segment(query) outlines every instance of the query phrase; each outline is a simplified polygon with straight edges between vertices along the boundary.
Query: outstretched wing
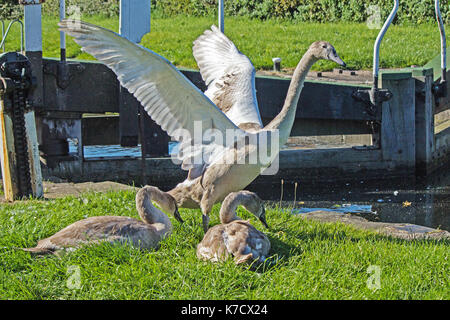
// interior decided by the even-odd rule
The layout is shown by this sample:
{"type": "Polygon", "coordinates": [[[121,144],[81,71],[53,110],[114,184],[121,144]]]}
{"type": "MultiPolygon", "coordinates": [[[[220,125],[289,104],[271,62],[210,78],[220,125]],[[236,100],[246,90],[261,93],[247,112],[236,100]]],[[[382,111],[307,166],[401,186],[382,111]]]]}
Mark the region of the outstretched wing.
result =
{"type": "Polygon", "coordinates": [[[59,23],[60,30],[73,37],[76,42],[87,52],[102,62],[114,71],[123,87],[127,88],[141,103],[148,114],[157,123],[172,137],[178,141],[182,141],[184,146],[190,146],[194,140],[194,148],[190,151],[183,147],[180,154],[180,159],[183,163],[182,167],[186,170],[197,166],[201,168],[205,166],[204,160],[200,163],[192,163],[193,153],[203,155],[202,159],[209,159],[214,158],[214,153],[223,151],[224,145],[212,139],[204,139],[204,133],[209,130],[218,130],[225,138],[227,129],[237,130],[238,134],[245,134],[208,98],[165,58],[141,46],[131,42],[112,31],[85,22],[72,20],[64,20],[59,23]]]}
{"type": "Polygon", "coordinates": [[[197,62],[202,77],[208,87],[206,94],[235,124],[245,130],[250,129],[258,130],[263,127],[259,111],[256,97],[255,80],[255,70],[249,58],[240,52],[231,40],[222,33],[217,27],[213,25],[210,30],[206,30],[203,34],[194,41],[193,50],[194,57],[197,62]]]}

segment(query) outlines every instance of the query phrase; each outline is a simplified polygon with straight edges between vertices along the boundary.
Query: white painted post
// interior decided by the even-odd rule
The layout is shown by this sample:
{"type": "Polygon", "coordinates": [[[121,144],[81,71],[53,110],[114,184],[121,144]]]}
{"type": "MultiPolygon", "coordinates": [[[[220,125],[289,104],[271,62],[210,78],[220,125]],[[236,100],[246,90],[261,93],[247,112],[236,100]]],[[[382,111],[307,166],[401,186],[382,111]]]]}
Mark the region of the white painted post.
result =
{"type": "MultiPolygon", "coordinates": [[[[64,32],[60,32],[60,55],[61,61],[66,61],[66,39],[65,34],[64,32]]],[[[65,20],[65,0],[60,0],[59,5],[60,13],[59,11],[60,20],[61,22],[64,18],[65,20]]]]}
{"type": "Polygon", "coordinates": [[[224,33],[224,0],[219,0],[218,5],[218,18],[219,28],[222,33],[224,33]]]}
{"type": "MultiPolygon", "coordinates": [[[[150,31],[151,5],[150,0],[120,0],[120,20],[119,33],[127,39],[135,43],[139,43],[144,35],[150,31]]],[[[124,88],[120,86],[119,99],[119,111],[120,115],[119,120],[119,126],[120,144],[123,146],[134,146],[138,144],[139,132],[139,126],[138,109],[126,102],[133,98],[129,92],[124,88]]]]}
{"type": "Polygon", "coordinates": [[[42,0],[22,0],[21,4],[24,4],[25,37],[25,54],[30,61],[32,65],[33,74],[36,78],[37,82],[37,86],[34,90],[33,97],[33,104],[36,106],[43,106],[43,78],[42,55],[42,21],[41,4],[42,0]]]}
{"type": "Polygon", "coordinates": [[[138,1],[134,0],[120,0],[120,16],[119,18],[120,22],[119,33],[126,38],[132,42],[139,43],[144,35],[150,31],[151,0],[142,0],[138,1]]]}
{"type": "Polygon", "coordinates": [[[25,51],[30,52],[42,52],[42,39],[41,4],[37,4],[33,5],[24,5],[25,30],[25,51]]]}
{"type": "MultiPolygon", "coordinates": [[[[25,50],[32,64],[33,70],[38,82],[42,81],[42,16],[41,3],[37,4],[28,4],[24,5],[25,31],[25,50]],[[34,60],[37,59],[37,64],[34,60]]],[[[42,178],[40,159],[38,147],[36,127],[35,114],[33,110],[25,113],[25,123],[27,138],[30,166],[32,191],[35,197],[44,197],[42,178]]],[[[42,103],[42,98],[40,98],[42,94],[42,83],[39,83],[35,93],[36,97],[34,102],[42,103]]],[[[32,3],[39,3],[37,1],[32,3]]]]}

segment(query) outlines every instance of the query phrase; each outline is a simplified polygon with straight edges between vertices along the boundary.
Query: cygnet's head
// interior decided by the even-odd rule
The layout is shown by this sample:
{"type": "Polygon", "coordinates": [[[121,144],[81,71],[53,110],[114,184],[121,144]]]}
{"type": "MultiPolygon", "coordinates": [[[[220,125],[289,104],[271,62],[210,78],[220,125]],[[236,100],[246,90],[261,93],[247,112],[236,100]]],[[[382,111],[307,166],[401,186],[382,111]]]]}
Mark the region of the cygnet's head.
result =
{"type": "Polygon", "coordinates": [[[329,60],[335,62],[341,66],[346,67],[346,65],[344,61],[340,58],[335,49],[333,45],[332,46],[329,42],[323,41],[316,41],[311,45],[309,49],[312,53],[316,59],[321,60],[319,59],[329,60]]]}

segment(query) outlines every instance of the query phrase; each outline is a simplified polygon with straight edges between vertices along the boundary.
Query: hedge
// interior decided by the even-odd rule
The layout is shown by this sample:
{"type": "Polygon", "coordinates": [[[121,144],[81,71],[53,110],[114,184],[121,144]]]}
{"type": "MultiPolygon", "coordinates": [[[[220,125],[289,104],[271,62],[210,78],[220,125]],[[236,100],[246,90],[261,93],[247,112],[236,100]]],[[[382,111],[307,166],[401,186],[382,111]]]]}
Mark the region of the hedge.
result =
{"type": "MultiPolygon", "coordinates": [[[[312,22],[365,22],[372,17],[380,16],[383,22],[393,7],[393,0],[266,0],[225,0],[225,14],[229,16],[237,15],[260,19],[277,18],[275,17],[291,19],[295,21],[312,22]]],[[[152,0],[152,8],[165,16],[171,16],[179,14],[184,14],[194,16],[203,16],[217,14],[217,0],[152,0]]],[[[434,8],[434,1],[414,0],[401,0],[400,6],[395,23],[422,23],[435,21],[434,8]]],[[[115,16],[119,15],[119,0],[66,0],[66,7],[77,6],[83,15],[94,15],[115,16]]],[[[22,15],[22,8],[17,5],[18,0],[2,0],[0,7],[0,19],[10,19],[22,15]]],[[[46,0],[43,6],[43,15],[57,15],[59,11],[58,6],[60,0],[46,0]]],[[[443,17],[446,23],[450,23],[450,7],[447,0],[441,0],[441,8],[443,17]]]]}
{"type": "MultiPolygon", "coordinates": [[[[66,10],[68,13],[75,11],[71,8],[77,8],[82,15],[88,15],[119,16],[119,0],[66,0],[66,10]]],[[[0,19],[10,19],[18,17],[23,17],[23,7],[18,4],[18,0],[0,0],[3,4],[0,4],[0,19]]],[[[46,0],[42,6],[43,15],[55,16],[59,15],[59,0],[46,0]]]]}
{"type": "Polygon", "coordinates": [[[19,6],[17,5],[18,1],[19,0],[1,0],[0,7],[0,19],[9,19],[11,20],[16,18],[20,18],[22,15],[22,13],[19,6]]]}
{"type": "MultiPolygon", "coordinates": [[[[225,0],[225,15],[242,15],[262,19],[278,17],[287,18],[307,22],[336,22],[340,21],[351,22],[366,22],[374,13],[379,12],[383,22],[392,10],[394,0],[278,0],[225,0]]],[[[156,0],[156,6],[166,15],[184,14],[200,16],[215,14],[217,10],[217,0],[156,0]]],[[[434,1],[414,0],[401,0],[395,23],[418,23],[435,22],[434,1]]],[[[443,17],[446,23],[450,22],[450,7],[447,0],[441,0],[440,4],[443,17]]]]}

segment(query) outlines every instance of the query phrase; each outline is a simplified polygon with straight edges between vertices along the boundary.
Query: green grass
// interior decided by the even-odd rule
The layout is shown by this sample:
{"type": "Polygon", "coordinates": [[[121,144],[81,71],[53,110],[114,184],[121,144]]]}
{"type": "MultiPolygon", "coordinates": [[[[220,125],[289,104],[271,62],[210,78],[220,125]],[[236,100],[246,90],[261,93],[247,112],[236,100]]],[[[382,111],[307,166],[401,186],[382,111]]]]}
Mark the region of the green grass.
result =
{"type": "MultiPolygon", "coordinates": [[[[257,69],[272,69],[272,57],[281,57],[283,68],[293,68],[311,43],[317,40],[326,40],[331,42],[351,69],[372,69],[373,44],[380,30],[370,29],[364,24],[350,23],[329,24],[311,23],[297,23],[287,20],[272,20],[262,21],[241,17],[226,17],[226,33],[235,43],[239,49],[251,59],[257,69]]],[[[217,23],[216,17],[192,17],[178,16],[166,19],[155,14],[152,18],[152,31],[143,38],[142,44],[167,58],[179,67],[197,68],[192,52],[192,43],[204,30],[217,23]]],[[[381,47],[381,67],[386,68],[408,67],[412,65],[424,65],[440,52],[440,39],[436,24],[420,24],[418,25],[393,25],[386,34],[381,47]]],[[[57,19],[53,17],[45,17],[43,21],[44,57],[59,57],[59,34],[57,30],[57,19]]],[[[83,20],[100,25],[118,32],[118,18],[91,17],[82,17],[83,20]]],[[[90,55],[81,52],[80,48],[70,39],[67,43],[67,57],[79,59],[93,59],[90,55]]],[[[328,70],[334,68],[336,64],[326,61],[321,61],[312,68],[316,70],[328,70]]],[[[7,49],[18,48],[19,34],[15,26],[12,40],[7,43],[7,49]]]]}
{"type": "MultiPolygon", "coordinates": [[[[81,249],[58,257],[53,256],[32,258],[29,253],[9,248],[34,246],[39,239],[49,236],[69,224],[85,217],[99,215],[123,215],[136,217],[133,191],[105,193],[86,193],[80,198],[70,197],[48,201],[32,200],[1,205],[0,213],[0,299],[7,299],[446,299],[450,299],[449,260],[449,242],[426,241],[422,240],[406,241],[393,239],[362,231],[340,224],[325,224],[304,220],[289,214],[287,210],[269,209],[267,213],[270,230],[265,230],[272,243],[272,254],[278,258],[278,262],[265,270],[252,270],[248,267],[236,266],[231,261],[215,264],[199,261],[195,254],[197,243],[202,239],[201,215],[198,210],[180,210],[186,223],[180,225],[171,217],[174,227],[173,235],[164,240],[159,251],[141,251],[122,245],[105,244],[81,249]],[[381,267],[381,289],[373,291],[366,286],[370,275],[367,270],[372,264],[381,267]],[[74,275],[72,268],[78,268],[81,276],[79,289],[68,288],[74,275]]],[[[263,229],[259,221],[240,208],[239,215],[244,218],[249,218],[257,228],[263,229]]],[[[211,214],[212,224],[218,223],[218,204],[211,214]]]]}

